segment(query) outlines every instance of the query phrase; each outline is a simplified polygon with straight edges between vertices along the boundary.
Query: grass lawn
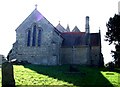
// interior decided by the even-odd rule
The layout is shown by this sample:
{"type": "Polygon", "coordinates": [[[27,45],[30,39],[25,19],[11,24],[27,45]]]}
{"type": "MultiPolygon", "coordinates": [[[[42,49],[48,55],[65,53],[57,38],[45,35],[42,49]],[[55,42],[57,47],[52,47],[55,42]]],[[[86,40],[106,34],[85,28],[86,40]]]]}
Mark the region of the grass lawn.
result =
{"type": "Polygon", "coordinates": [[[0,69],[0,87],[2,86],[1,81],[2,79],[1,68],[0,69]]]}
{"type": "MultiPolygon", "coordinates": [[[[19,65],[14,65],[14,74],[16,85],[16,86],[21,87],[19,86],[27,85],[28,87],[32,85],[33,86],[39,87],[39,85],[45,85],[45,87],[51,85],[51,86],[55,85],[61,85],[61,87],[68,87],[72,86],[77,87],[75,86],[84,87],[120,87],[120,72],[109,72],[108,70],[104,69],[93,68],[91,67],[77,66],[77,67],[79,71],[78,73],[71,73],[67,71],[69,71],[69,67],[68,65],[56,66],[49,66],[33,65],[23,65],[25,66],[19,65]]],[[[1,76],[0,74],[0,78],[1,80],[1,76]]],[[[0,85],[1,87],[1,82],[0,85]]],[[[1,71],[0,73],[1,75],[1,71]]]]}
{"type": "Polygon", "coordinates": [[[24,65],[26,66],[18,65],[14,65],[14,75],[16,83],[17,86],[24,85],[29,85],[27,86],[34,85],[52,85],[50,86],[57,85],[61,85],[66,87],[67,86],[71,86],[88,87],[119,87],[120,85],[120,73],[116,72],[110,72],[106,70],[95,68],[81,66],[77,66],[77,67],[79,71],[78,73],[72,73],[68,72],[69,68],[69,66],[68,65],[60,66],[48,66],[32,65],[24,65]]]}
{"type": "Polygon", "coordinates": [[[106,79],[115,87],[120,87],[120,73],[115,72],[111,72],[107,71],[106,72],[102,71],[101,72],[106,79]]]}

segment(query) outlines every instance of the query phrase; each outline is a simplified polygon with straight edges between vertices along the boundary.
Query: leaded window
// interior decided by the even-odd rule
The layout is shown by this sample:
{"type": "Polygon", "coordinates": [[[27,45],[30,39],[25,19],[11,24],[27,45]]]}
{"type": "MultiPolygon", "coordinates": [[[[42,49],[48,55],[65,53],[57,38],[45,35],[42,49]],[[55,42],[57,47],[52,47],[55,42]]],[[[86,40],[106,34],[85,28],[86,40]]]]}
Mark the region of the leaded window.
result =
{"type": "Polygon", "coordinates": [[[33,37],[32,42],[32,46],[35,46],[36,44],[36,25],[34,25],[33,28],[33,37]]]}
{"type": "Polygon", "coordinates": [[[41,30],[38,30],[38,46],[40,46],[41,42],[41,30]]]}
{"type": "Polygon", "coordinates": [[[30,42],[31,35],[31,32],[32,31],[28,30],[28,34],[27,41],[27,46],[31,46],[30,45],[31,40],[30,42]]]}

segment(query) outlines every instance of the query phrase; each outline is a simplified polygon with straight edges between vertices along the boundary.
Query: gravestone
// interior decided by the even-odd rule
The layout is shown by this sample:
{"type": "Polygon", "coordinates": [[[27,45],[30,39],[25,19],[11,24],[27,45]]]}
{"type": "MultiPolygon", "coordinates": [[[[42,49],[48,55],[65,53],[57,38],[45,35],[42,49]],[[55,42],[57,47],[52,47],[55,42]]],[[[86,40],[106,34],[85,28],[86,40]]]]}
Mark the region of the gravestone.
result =
{"type": "Polygon", "coordinates": [[[2,87],[15,87],[15,83],[13,70],[13,66],[6,58],[2,58],[2,87]]]}
{"type": "Polygon", "coordinates": [[[5,56],[0,54],[0,66],[2,63],[2,58],[5,56]]]}

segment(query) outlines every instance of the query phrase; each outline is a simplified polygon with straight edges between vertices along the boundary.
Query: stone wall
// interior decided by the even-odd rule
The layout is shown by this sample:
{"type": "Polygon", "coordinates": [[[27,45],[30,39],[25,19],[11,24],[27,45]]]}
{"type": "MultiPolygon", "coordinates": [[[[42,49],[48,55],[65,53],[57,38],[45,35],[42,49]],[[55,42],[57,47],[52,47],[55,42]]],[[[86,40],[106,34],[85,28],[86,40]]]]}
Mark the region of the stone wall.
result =
{"type": "Polygon", "coordinates": [[[88,65],[99,66],[100,58],[100,53],[101,55],[100,50],[100,46],[95,46],[91,47],[90,57],[87,56],[89,56],[88,53],[88,48],[89,50],[88,46],[78,46],[80,47],[76,47],[72,48],[68,47],[61,48],[61,60],[62,64],[73,64],[88,65]],[[88,59],[89,58],[91,59],[88,59]]]}
{"type": "Polygon", "coordinates": [[[62,64],[75,64],[86,65],[87,63],[87,52],[88,48],[85,46],[79,46],[81,47],[77,47],[71,48],[67,47],[61,48],[61,60],[62,64]]]}
{"type": "MultiPolygon", "coordinates": [[[[62,40],[61,36],[57,34],[54,30],[55,29],[52,25],[47,22],[43,21],[43,22],[36,23],[38,30],[40,27],[41,31],[41,42],[40,46],[34,46],[30,45],[32,46],[27,46],[27,29],[26,29],[21,31],[17,30],[16,33],[17,33],[16,40],[17,38],[16,42],[13,47],[13,51],[11,55],[12,60],[14,58],[15,58],[19,61],[27,61],[34,64],[50,65],[54,65],[59,64],[59,50],[61,46],[62,40]]],[[[32,24],[30,28],[28,28],[28,29],[32,29],[32,24]]]]}
{"type": "MultiPolygon", "coordinates": [[[[50,51],[53,53],[51,53],[53,57],[53,58],[51,59],[56,59],[56,63],[59,64],[61,64],[60,59],[61,58],[60,54],[60,50],[63,39],[60,35],[61,34],[57,34],[56,32],[53,32],[53,37],[51,47],[52,50],[50,51]]],[[[55,60],[53,60],[53,61],[54,61],[55,60]]]]}
{"type": "Polygon", "coordinates": [[[100,46],[95,46],[91,48],[91,58],[92,56],[91,62],[93,66],[99,66],[100,58],[101,58],[100,55],[101,54],[100,49],[101,49],[100,46]]]}

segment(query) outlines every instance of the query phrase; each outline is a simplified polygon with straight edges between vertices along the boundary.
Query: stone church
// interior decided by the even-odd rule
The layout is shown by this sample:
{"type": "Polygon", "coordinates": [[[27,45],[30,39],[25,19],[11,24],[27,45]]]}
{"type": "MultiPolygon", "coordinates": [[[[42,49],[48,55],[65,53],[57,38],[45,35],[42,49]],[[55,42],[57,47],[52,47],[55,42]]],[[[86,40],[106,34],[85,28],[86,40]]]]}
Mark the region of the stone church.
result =
{"type": "Polygon", "coordinates": [[[99,30],[98,33],[90,33],[89,22],[89,16],[86,16],[86,19],[85,32],[81,32],[76,25],[72,31],[71,32],[68,24],[66,29],[59,23],[55,28],[37,9],[36,7],[31,14],[20,24],[16,30],[16,42],[14,43],[9,55],[10,60],[15,59],[16,59],[19,61],[26,61],[33,64],[48,65],[54,65],[71,64],[88,65],[99,66],[103,63],[103,59],[101,51],[101,34],[99,30]]]}

